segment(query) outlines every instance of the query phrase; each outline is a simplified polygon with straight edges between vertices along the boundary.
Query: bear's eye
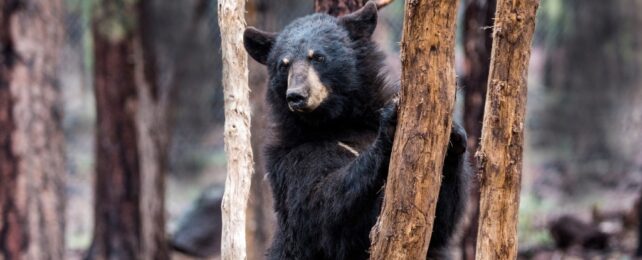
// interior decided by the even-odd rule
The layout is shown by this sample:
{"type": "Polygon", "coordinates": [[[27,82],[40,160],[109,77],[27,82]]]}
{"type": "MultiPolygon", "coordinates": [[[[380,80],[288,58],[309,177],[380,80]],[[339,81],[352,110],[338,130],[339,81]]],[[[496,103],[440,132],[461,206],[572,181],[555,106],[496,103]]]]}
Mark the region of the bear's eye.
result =
{"type": "Polygon", "coordinates": [[[316,54],[312,56],[311,55],[310,59],[315,62],[320,63],[326,62],[325,61],[325,56],[318,54],[316,54]]]}
{"type": "Polygon", "coordinates": [[[280,63],[279,61],[278,69],[282,71],[287,71],[289,69],[290,63],[288,59],[283,59],[280,63]]]}

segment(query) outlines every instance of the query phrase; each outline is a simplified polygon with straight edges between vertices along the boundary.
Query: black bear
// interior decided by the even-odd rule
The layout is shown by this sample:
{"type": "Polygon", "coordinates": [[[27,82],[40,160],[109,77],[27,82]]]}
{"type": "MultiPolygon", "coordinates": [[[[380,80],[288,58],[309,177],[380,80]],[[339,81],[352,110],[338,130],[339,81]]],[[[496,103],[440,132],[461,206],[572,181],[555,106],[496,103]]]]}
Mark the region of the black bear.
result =
{"type": "MultiPolygon", "coordinates": [[[[371,39],[377,20],[377,6],[371,2],[353,14],[337,18],[324,14],[315,14],[296,19],[278,34],[248,28],[244,34],[244,45],[251,57],[268,67],[269,81],[267,100],[270,106],[273,139],[266,147],[266,169],[273,192],[278,225],[267,259],[367,259],[369,255],[369,233],[380,213],[396,122],[396,105],[392,100],[399,88],[388,82],[382,70],[383,55],[371,39]]],[[[468,168],[466,160],[466,135],[460,126],[454,124],[443,170],[443,182],[439,196],[434,229],[427,257],[442,259],[463,211],[467,194],[468,168]]]]}

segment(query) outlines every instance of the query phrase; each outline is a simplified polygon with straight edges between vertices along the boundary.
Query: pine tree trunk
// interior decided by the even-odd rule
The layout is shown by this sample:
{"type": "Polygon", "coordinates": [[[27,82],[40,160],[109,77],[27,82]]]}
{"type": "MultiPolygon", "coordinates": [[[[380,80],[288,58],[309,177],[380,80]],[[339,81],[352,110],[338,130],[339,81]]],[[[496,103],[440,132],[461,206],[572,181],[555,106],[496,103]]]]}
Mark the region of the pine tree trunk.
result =
{"type": "MultiPolygon", "coordinates": [[[[489,72],[492,41],[492,28],[496,5],[496,0],[467,0],[464,17],[463,34],[465,60],[462,78],[464,93],[464,126],[468,135],[468,151],[477,151],[481,133],[487,82],[489,72]]],[[[474,260],[477,236],[479,212],[479,183],[478,178],[473,178],[467,216],[471,216],[464,230],[462,245],[462,259],[469,260],[474,260]]],[[[470,162],[475,164],[473,155],[470,162]]]]}
{"type": "Polygon", "coordinates": [[[219,0],[218,5],[218,12],[219,26],[221,31],[223,66],[223,80],[225,103],[225,148],[227,155],[227,175],[222,207],[223,226],[221,255],[224,260],[247,258],[246,237],[246,217],[251,180],[253,172],[253,162],[250,129],[250,120],[251,110],[249,102],[249,96],[247,54],[243,47],[242,35],[245,28],[245,0],[219,0]]]}
{"type": "Polygon", "coordinates": [[[133,29],[126,26],[120,14],[134,20],[132,5],[127,10],[117,7],[118,0],[99,1],[93,27],[95,59],[94,70],[94,79],[97,110],[95,200],[94,200],[95,214],[94,235],[88,259],[137,259],[140,247],[140,233],[141,218],[139,209],[140,201],[140,164],[136,118],[137,91],[135,75],[135,64],[130,59],[134,51],[133,29]]]}
{"type": "Polygon", "coordinates": [[[168,254],[165,237],[164,208],[164,177],[166,150],[165,108],[167,91],[157,90],[154,69],[156,65],[148,35],[142,33],[151,28],[141,28],[149,25],[145,19],[149,3],[144,0],[137,2],[129,2],[121,0],[102,0],[97,8],[93,24],[95,60],[95,90],[97,109],[95,202],[95,221],[92,245],[87,255],[88,259],[168,259],[168,254]]]}
{"type": "Polygon", "coordinates": [[[382,212],[371,234],[372,243],[371,259],[424,259],[428,250],[440,186],[443,165],[451,128],[456,88],[456,82],[454,69],[455,25],[458,1],[440,0],[427,0],[423,1],[406,1],[401,58],[402,65],[401,92],[398,124],[393,147],[382,212]]]}
{"type": "Polygon", "coordinates": [[[481,197],[479,226],[476,259],[517,259],[517,221],[521,179],[524,126],[524,117],[526,105],[527,85],[527,72],[531,45],[535,24],[535,17],[539,0],[498,0],[494,30],[491,64],[481,142],[477,157],[481,178],[481,197]]]}
{"type": "Polygon", "coordinates": [[[59,90],[57,83],[57,71],[63,32],[63,26],[60,19],[63,13],[63,4],[61,0],[36,1],[12,0],[0,0],[0,255],[0,259],[64,259],[64,179],[65,173],[64,142],[61,125],[59,90]]]}

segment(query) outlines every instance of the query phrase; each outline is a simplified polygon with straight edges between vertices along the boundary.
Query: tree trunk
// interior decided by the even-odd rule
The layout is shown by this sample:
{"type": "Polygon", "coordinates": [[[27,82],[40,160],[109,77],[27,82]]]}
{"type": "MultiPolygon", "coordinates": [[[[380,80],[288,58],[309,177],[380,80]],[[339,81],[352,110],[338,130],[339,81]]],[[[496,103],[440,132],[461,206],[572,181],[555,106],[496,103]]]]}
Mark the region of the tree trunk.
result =
{"type": "MultiPolygon", "coordinates": [[[[477,151],[481,133],[487,82],[488,78],[492,43],[492,27],[496,4],[496,0],[467,0],[463,30],[464,52],[465,56],[462,80],[464,92],[464,126],[468,135],[468,151],[477,151]]],[[[462,258],[466,260],[474,260],[479,214],[479,183],[478,178],[473,178],[468,210],[469,220],[464,230],[462,245],[462,258]]],[[[473,155],[470,162],[475,164],[473,155]]]]}
{"type": "Polygon", "coordinates": [[[539,1],[535,0],[498,1],[494,30],[491,64],[487,95],[480,150],[476,153],[481,177],[481,192],[480,215],[476,259],[517,259],[517,221],[521,179],[524,123],[527,89],[527,72],[530,55],[530,48],[535,25],[535,16],[539,1]]]}
{"type": "Polygon", "coordinates": [[[402,40],[401,60],[402,64],[401,93],[398,124],[394,142],[382,211],[378,221],[372,231],[371,259],[425,259],[429,245],[441,180],[442,169],[450,134],[456,89],[456,82],[454,69],[455,25],[458,1],[440,0],[407,1],[402,40]]]}
{"type": "Polygon", "coordinates": [[[92,245],[87,255],[88,259],[168,259],[167,244],[165,240],[164,207],[164,177],[166,149],[164,109],[167,94],[157,89],[154,72],[155,60],[150,45],[148,35],[142,33],[142,26],[149,26],[145,18],[145,9],[149,7],[146,0],[137,3],[118,0],[103,0],[97,8],[93,25],[95,56],[95,90],[97,109],[95,202],[95,224],[92,245]]]}
{"type": "Polygon", "coordinates": [[[120,15],[133,19],[133,6],[126,10],[116,7],[118,0],[99,1],[98,10],[93,24],[94,48],[95,53],[94,76],[97,111],[95,200],[95,221],[92,245],[88,255],[89,259],[137,259],[140,246],[140,231],[141,219],[139,210],[140,198],[140,173],[136,119],[137,90],[135,76],[135,65],[130,59],[134,51],[133,30],[126,26],[120,15]],[[113,21],[119,24],[109,24],[113,21]]]}
{"type": "Polygon", "coordinates": [[[222,207],[223,226],[221,254],[223,259],[247,259],[246,242],[246,212],[253,169],[253,164],[250,128],[250,120],[251,110],[249,102],[249,96],[247,54],[243,47],[242,35],[245,28],[245,0],[219,0],[218,5],[218,16],[222,42],[223,72],[223,80],[225,103],[225,148],[227,155],[227,175],[222,207]]]}
{"type": "Polygon", "coordinates": [[[0,0],[0,255],[0,259],[64,259],[64,178],[65,174],[64,141],[61,126],[59,87],[57,83],[57,70],[62,38],[63,26],[60,21],[63,11],[63,4],[61,0],[38,1],[16,1],[0,0]]]}

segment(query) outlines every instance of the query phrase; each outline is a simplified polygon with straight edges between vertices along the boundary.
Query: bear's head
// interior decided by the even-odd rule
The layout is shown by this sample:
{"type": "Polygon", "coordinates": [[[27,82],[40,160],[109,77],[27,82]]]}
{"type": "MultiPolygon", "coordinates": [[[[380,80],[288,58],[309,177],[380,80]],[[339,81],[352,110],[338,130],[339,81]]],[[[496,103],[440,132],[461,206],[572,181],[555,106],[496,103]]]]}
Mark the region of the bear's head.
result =
{"type": "Polygon", "coordinates": [[[244,46],[252,58],[268,67],[269,79],[268,100],[274,108],[281,111],[274,112],[291,114],[310,122],[322,123],[348,115],[358,116],[373,99],[372,93],[381,82],[379,72],[382,58],[371,40],[377,21],[377,6],[371,1],[354,13],[338,18],[325,14],[314,14],[297,19],[290,24],[280,33],[269,33],[250,27],[244,31],[244,46]]]}

